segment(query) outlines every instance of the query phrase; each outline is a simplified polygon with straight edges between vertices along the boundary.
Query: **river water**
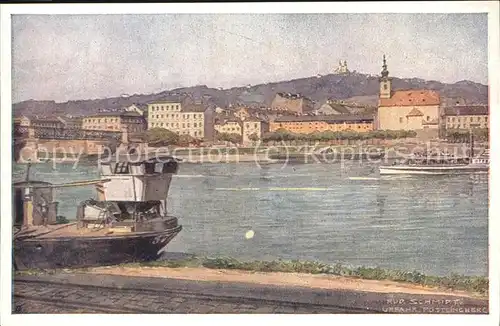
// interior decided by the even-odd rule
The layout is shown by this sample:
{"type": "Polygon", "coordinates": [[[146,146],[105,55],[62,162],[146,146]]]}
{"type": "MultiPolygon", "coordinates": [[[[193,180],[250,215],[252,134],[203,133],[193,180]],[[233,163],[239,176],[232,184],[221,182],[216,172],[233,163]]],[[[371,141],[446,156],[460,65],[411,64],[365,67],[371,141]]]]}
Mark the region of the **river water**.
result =
{"type": "MultiPolygon", "coordinates": [[[[179,217],[184,230],[167,246],[167,251],[213,256],[230,256],[241,260],[252,259],[266,260],[283,259],[316,260],[328,263],[340,263],[352,266],[366,266],[418,271],[433,275],[447,275],[454,273],[469,275],[488,275],[488,186],[486,181],[471,180],[469,176],[396,176],[378,177],[376,164],[349,162],[329,164],[264,165],[259,167],[254,163],[222,164],[182,164],[178,173],[172,181],[168,206],[171,214],[179,217]],[[256,235],[247,241],[245,233],[252,229],[256,235]]],[[[38,164],[31,167],[31,178],[56,183],[98,178],[97,165],[88,163],[75,166],[71,164],[38,164]]],[[[75,220],[76,207],[81,200],[96,196],[93,187],[59,188],[55,193],[59,203],[59,214],[75,220]]],[[[25,165],[13,165],[13,178],[18,181],[24,177],[25,165]]]]}

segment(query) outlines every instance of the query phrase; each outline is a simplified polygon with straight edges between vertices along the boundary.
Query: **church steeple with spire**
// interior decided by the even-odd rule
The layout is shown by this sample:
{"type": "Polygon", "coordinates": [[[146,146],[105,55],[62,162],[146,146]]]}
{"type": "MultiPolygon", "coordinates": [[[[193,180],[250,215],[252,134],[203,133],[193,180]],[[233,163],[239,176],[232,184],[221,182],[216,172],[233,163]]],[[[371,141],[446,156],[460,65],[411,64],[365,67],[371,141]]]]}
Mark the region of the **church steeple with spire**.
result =
{"type": "Polygon", "coordinates": [[[387,78],[389,74],[389,71],[387,69],[386,58],[384,53],[383,58],[383,65],[382,67],[383,69],[381,73],[381,76],[387,78]]]}
{"type": "Polygon", "coordinates": [[[388,77],[389,73],[388,69],[387,71],[387,66],[385,54],[383,56],[383,64],[381,74],[381,76],[379,80],[380,82],[380,90],[379,97],[382,98],[390,98],[391,96],[391,78],[388,77]]]}

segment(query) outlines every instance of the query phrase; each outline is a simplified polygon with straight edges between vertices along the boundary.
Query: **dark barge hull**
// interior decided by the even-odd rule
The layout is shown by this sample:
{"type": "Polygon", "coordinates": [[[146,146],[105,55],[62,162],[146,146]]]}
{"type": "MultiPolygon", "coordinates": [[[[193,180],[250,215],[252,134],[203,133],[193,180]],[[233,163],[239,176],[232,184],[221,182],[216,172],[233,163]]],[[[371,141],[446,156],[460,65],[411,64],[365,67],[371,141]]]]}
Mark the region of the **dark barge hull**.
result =
{"type": "Polygon", "coordinates": [[[180,225],[174,228],[161,231],[146,232],[109,236],[98,236],[94,237],[84,236],[44,238],[34,238],[19,240],[14,240],[13,246],[14,256],[14,266],[16,270],[73,268],[90,267],[119,264],[124,263],[156,260],[159,256],[158,252],[163,248],[182,230],[180,225]]]}

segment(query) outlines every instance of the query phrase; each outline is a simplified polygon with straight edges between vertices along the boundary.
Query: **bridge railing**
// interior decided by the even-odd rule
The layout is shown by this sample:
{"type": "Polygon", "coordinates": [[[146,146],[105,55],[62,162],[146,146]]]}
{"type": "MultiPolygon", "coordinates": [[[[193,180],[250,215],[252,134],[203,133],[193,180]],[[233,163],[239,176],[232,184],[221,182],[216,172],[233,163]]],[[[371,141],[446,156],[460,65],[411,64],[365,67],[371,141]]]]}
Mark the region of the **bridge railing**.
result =
{"type": "Polygon", "coordinates": [[[79,128],[64,128],[42,127],[14,126],[14,138],[25,137],[29,137],[30,132],[30,128],[32,128],[34,138],[43,139],[77,140],[119,140],[122,133],[118,131],[88,130],[79,128]]]}

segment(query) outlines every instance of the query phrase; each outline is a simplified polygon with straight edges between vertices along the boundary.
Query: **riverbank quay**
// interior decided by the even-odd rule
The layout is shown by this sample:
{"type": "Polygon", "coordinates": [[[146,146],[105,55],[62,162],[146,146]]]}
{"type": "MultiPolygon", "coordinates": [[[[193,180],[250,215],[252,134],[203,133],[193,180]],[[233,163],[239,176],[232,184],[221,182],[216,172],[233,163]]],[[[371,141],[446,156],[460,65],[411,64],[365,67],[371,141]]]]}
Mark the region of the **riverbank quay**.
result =
{"type": "MultiPolygon", "coordinates": [[[[32,275],[18,274],[14,275],[12,314],[33,313],[229,313],[254,313],[275,314],[284,313],[303,314],[326,313],[330,314],[341,313],[440,314],[488,314],[488,300],[454,294],[428,293],[396,292],[389,287],[385,292],[367,291],[361,286],[357,289],[325,288],[279,284],[266,280],[266,275],[277,277],[268,273],[253,274],[253,279],[259,278],[264,282],[260,284],[242,280],[235,282],[229,273],[224,280],[213,281],[210,277],[191,279],[176,278],[162,269],[162,277],[119,275],[112,275],[96,268],[93,273],[65,272],[32,275]]],[[[228,271],[218,270],[221,275],[228,271]]]]}
{"type": "MultiPolygon", "coordinates": [[[[308,163],[325,162],[332,162],[344,159],[349,160],[352,155],[371,154],[383,154],[379,157],[370,158],[370,161],[384,161],[396,159],[403,159],[416,152],[429,152],[444,151],[461,156],[467,156],[468,144],[462,143],[452,143],[436,141],[427,142],[389,142],[382,144],[318,144],[284,145],[279,144],[275,146],[261,145],[252,147],[230,146],[196,147],[177,147],[173,146],[161,147],[151,147],[141,143],[143,149],[151,155],[171,155],[181,159],[186,163],[200,164],[205,163],[246,163],[251,162],[262,164],[284,163],[287,157],[292,161],[298,157],[307,158],[302,160],[308,163]],[[285,159],[272,159],[277,155],[285,159]]],[[[56,164],[73,163],[90,163],[97,162],[99,155],[87,155],[61,152],[56,150],[55,152],[45,151],[39,153],[37,161],[33,159],[32,163],[52,163],[56,164]]],[[[487,144],[476,143],[477,149],[484,148],[487,144]]]]}

